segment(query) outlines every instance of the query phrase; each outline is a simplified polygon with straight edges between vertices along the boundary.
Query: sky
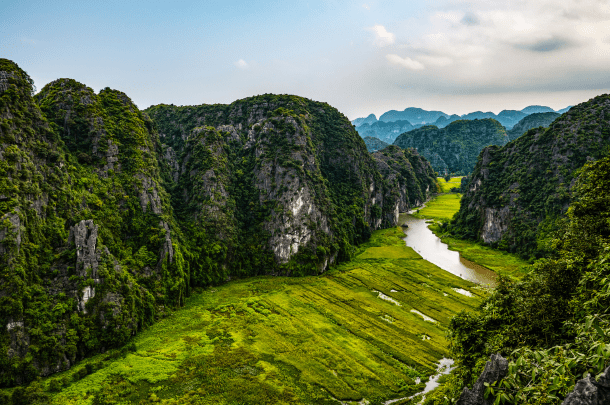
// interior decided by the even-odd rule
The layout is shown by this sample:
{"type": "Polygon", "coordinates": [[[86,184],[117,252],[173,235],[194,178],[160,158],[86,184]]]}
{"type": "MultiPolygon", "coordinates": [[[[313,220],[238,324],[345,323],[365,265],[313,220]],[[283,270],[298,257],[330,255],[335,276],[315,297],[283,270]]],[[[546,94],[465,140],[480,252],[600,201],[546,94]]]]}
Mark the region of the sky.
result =
{"type": "Polygon", "coordinates": [[[0,5],[0,57],[13,60],[33,78],[38,89],[58,78],[72,78],[98,91],[107,86],[124,92],[142,109],[161,103],[180,105],[224,103],[263,93],[293,94],[328,103],[352,119],[374,113],[379,117],[384,111],[418,107],[453,114],[523,108],[529,105],[545,105],[557,109],[583,102],[599,94],[610,93],[610,0],[461,1],[455,0],[274,1],[270,0],[144,1],[53,1],[1,0],[0,5]]]}

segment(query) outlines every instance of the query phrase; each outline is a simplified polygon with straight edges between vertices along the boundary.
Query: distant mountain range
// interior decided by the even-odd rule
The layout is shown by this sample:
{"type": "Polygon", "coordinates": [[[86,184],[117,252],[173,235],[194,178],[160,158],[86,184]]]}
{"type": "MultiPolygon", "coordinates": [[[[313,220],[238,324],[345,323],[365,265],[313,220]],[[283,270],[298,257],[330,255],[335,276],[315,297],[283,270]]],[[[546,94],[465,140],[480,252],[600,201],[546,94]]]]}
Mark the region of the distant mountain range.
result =
{"type": "Polygon", "coordinates": [[[358,132],[363,138],[368,136],[377,138],[388,143],[392,143],[402,133],[428,125],[434,125],[442,129],[456,120],[495,119],[509,131],[522,119],[532,114],[543,113],[556,113],[561,114],[569,110],[572,106],[556,111],[546,106],[532,105],[520,110],[504,110],[499,113],[477,111],[462,115],[450,115],[440,111],[428,111],[420,108],[410,107],[402,111],[392,110],[386,112],[377,119],[375,115],[371,114],[365,118],[358,118],[352,121],[358,132]]]}

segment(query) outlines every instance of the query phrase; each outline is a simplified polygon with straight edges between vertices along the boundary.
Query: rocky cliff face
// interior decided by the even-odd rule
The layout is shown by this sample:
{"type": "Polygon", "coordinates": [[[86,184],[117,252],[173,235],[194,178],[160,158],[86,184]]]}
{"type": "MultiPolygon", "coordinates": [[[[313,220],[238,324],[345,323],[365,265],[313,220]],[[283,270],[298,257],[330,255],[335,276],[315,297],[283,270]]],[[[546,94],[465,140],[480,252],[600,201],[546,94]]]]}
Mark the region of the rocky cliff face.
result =
{"type": "Polygon", "coordinates": [[[147,110],[159,129],[163,149],[173,151],[165,167],[173,167],[175,159],[181,168],[170,175],[176,208],[183,222],[196,221],[202,225],[190,238],[215,244],[221,253],[222,264],[218,269],[226,278],[263,272],[275,274],[309,274],[323,271],[336,260],[344,260],[350,256],[351,247],[366,239],[372,230],[396,224],[398,207],[410,205],[405,194],[393,193],[393,184],[381,175],[359,136],[345,117],[329,105],[293,96],[264,95],[237,101],[230,105],[207,105],[188,107],[158,105],[147,110]],[[255,256],[243,254],[244,250],[257,252],[255,256]],[[260,261],[267,264],[261,270],[260,261]]]}
{"type": "Polygon", "coordinates": [[[433,169],[439,173],[443,173],[446,169],[449,173],[466,175],[474,168],[478,154],[487,145],[504,145],[509,141],[506,132],[499,122],[492,119],[482,119],[469,121],[464,120],[454,121],[442,129],[435,126],[427,126],[401,134],[395,141],[394,145],[404,148],[416,148],[418,152],[432,163],[433,169]]]}
{"type": "Polygon", "coordinates": [[[604,94],[577,106],[553,121],[549,128],[535,128],[503,147],[491,146],[481,152],[453,227],[454,231],[465,236],[482,240],[488,243],[500,243],[503,247],[526,255],[539,254],[537,243],[539,232],[547,222],[565,212],[571,200],[571,193],[577,169],[581,168],[586,162],[599,159],[610,143],[610,97],[604,94]]]}
{"type": "Polygon", "coordinates": [[[107,88],[97,93],[85,85],[70,79],[55,80],[32,97],[32,79],[13,62],[0,58],[0,387],[18,384],[69,368],[86,356],[123,344],[133,335],[172,308],[182,305],[191,288],[258,274],[319,274],[334,262],[349,259],[356,245],[366,240],[374,229],[396,225],[397,211],[415,198],[422,199],[434,182],[426,177],[431,170],[424,160],[402,153],[392,165],[395,175],[384,177],[348,119],[326,104],[292,96],[267,95],[241,100],[232,104],[189,107],[158,106],[148,109],[154,121],[122,92],[107,88]]]}
{"type": "Polygon", "coordinates": [[[168,195],[164,190],[156,157],[158,141],[150,120],[121,92],[105,89],[98,94],[74,80],[62,79],[49,84],[33,99],[31,79],[13,62],[1,58],[0,129],[0,300],[0,322],[4,325],[0,334],[0,385],[10,385],[69,368],[80,358],[122,343],[143,326],[154,321],[155,315],[166,305],[179,305],[187,293],[183,267],[174,260],[182,248],[173,238],[174,225],[168,195]],[[174,282],[173,292],[165,288],[174,282]]]}

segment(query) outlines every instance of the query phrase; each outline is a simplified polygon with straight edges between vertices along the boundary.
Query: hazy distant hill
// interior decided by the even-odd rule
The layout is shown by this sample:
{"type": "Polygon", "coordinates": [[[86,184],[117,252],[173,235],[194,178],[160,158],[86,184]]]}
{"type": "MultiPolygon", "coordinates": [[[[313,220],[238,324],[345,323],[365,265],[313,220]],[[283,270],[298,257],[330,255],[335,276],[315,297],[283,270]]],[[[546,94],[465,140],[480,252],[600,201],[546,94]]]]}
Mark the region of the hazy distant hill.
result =
{"type": "MultiPolygon", "coordinates": [[[[561,114],[568,111],[572,106],[567,107],[556,111],[549,107],[536,105],[531,105],[521,110],[503,110],[497,115],[492,112],[484,112],[478,111],[465,114],[460,116],[455,114],[451,115],[445,113],[441,111],[429,111],[418,108],[411,107],[401,111],[391,110],[381,115],[379,121],[390,122],[401,120],[408,120],[411,124],[415,125],[419,124],[423,125],[428,124],[433,124],[440,127],[444,127],[450,123],[459,119],[463,119],[467,120],[478,119],[491,118],[495,119],[508,129],[510,129],[518,122],[526,116],[534,113],[555,112],[561,114]]],[[[378,121],[375,114],[371,114],[365,118],[357,118],[351,122],[357,127],[366,123],[371,124],[378,121]]]]}
{"type": "Polygon", "coordinates": [[[537,113],[550,112],[554,112],[556,111],[550,108],[551,107],[535,105],[531,105],[521,110],[521,112],[522,112],[529,115],[530,114],[537,113]]]}
{"type": "Polygon", "coordinates": [[[364,138],[364,141],[368,151],[372,153],[381,150],[390,145],[390,144],[380,140],[380,139],[373,137],[368,136],[364,138]]]}
{"type": "Polygon", "coordinates": [[[353,124],[357,127],[364,124],[371,124],[378,121],[375,115],[376,114],[371,114],[365,118],[358,118],[352,121],[352,125],[353,124]]]}
{"type": "Polygon", "coordinates": [[[461,119],[460,115],[454,114],[448,117],[442,116],[437,119],[434,124],[436,126],[440,128],[443,128],[450,124],[450,123],[461,119]]]}
{"type": "Polygon", "coordinates": [[[557,118],[562,114],[551,112],[546,112],[544,113],[536,113],[529,115],[525,117],[514,126],[511,130],[506,131],[511,141],[519,137],[529,130],[533,128],[542,127],[547,127],[557,118]]]}
{"type": "Polygon", "coordinates": [[[412,130],[421,126],[422,125],[412,125],[409,121],[401,120],[402,121],[388,122],[378,121],[371,124],[363,124],[356,128],[361,137],[365,138],[368,137],[375,137],[391,145],[397,137],[402,133],[412,130]]]}
{"type": "Polygon", "coordinates": [[[379,121],[390,122],[402,120],[406,120],[413,124],[432,124],[441,116],[449,117],[449,115],[440,111],[428,111],[420,108],[410,107],[402,111],[391,110],[381,115],[379,121]]]}

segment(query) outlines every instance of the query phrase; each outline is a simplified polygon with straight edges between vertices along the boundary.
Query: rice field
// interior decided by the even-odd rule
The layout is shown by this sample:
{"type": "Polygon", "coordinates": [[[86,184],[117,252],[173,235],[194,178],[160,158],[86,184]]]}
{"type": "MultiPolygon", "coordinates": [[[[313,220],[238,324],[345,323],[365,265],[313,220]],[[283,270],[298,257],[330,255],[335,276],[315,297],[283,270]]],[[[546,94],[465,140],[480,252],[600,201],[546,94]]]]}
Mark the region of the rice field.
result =
{"type": "Polygon", "coordinates": [[[185,306],[136,336],[126,349],[114,351],[85,360],[71,370],[36,382],[44,391],[60,385],[61,391],[51,394],[53,404],[253,404],[336,404],[340,402],[354,404],[365,400],[372,404],[380,404],[387,400],[404,397],[422,390],[427,377],[434,373],[438,360],[449,355],[445,333],[451,316],[462,310],[474,311],[486,293],[471,283],[442,270],[421,258],[400,239],[405,236],[399,227],[375,232],[369,243],[362,246],[354,259],[321,276],[300,278],[260,277],[234,281],[198,292],[189,298],[185,306]]]}

